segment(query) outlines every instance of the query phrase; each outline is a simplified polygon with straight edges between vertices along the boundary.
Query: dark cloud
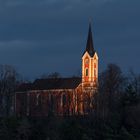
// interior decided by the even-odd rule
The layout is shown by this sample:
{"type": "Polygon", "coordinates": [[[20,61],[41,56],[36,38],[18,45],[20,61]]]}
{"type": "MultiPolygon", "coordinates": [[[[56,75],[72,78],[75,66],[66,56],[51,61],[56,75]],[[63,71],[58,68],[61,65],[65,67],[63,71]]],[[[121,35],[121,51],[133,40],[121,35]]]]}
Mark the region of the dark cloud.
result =
{"type": "Polygon", "coordinates": [[[100,72],[105,68],[107,64],[112,62],[120,65],[125,72],[131,66],[136,72],[140,71],[138,66],[140,58],[139,54],[140,50],[140,40],[139,36],[140,30],[140,18],[139,20],[140,12],[140,1],[136,0],[135,1],[129,0],[67,0],[69,1],[61,0],[1,0],[0,3],[0,63],[12,64],[12,65],[16,66],[19,71],[28,77],[34,77],[40,74],[57,71],[66,76],[74,74],[81,68],[81,56],[85,47],[87,35],[89,17],[93,17],[93,26],[95,47],[98,52],[100,60],[100,72]]]}

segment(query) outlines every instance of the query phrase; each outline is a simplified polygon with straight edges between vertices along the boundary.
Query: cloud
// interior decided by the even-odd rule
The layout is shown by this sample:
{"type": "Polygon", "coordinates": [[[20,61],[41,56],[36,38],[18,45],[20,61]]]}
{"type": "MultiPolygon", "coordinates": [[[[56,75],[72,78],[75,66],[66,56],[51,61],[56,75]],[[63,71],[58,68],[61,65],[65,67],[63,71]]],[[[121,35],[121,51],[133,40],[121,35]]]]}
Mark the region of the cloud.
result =
{"type": "Polygon", "coordinates": [[[80,61],[82,53],[85,48],[86,41],[87,35],[89,17],[93,17],[93,23],[94,39],[95,47],[99,54],[100,58],[100,70],[102,70],[108,63],[113,62],[117,62],[121,66],[128,67],[130,61],[134,68],[139,69],[136,65],[131,62],[131,57],[133,57],[135,62],[138,61],[139,55],[136,53],[139,52],[140,39],[139,38],[140,26],[139,28],[140,21],[139,17],[140,9],[139,7],[140,1],[136,0],[135,1],[129,0],[60,0],[1,0],[0,5],[0,63],[8,63],[16,65],[21,69],[23,73],[30,75],[34,70],[34,73],[41,73],[41,71],[54,71],[58,69],[60,72],[62,69],[62,73],[68,74],[80,68],[80,61]],[[123,61],[119,59],[119,55],[127,58],[123,58],[122,57],[123,61]],[[65,70],[65,66],[70,67],[66,72],[65,70]],[[69,64],[63,61],[66,60],[69,64]],[[51,60],[54,63],[50,63],[51,60]],[[59,67],[60,65],[61,62],[61,68],[59,67]]]}
{"type": "Polygon", "coordinates": [[[34,42],[26,41],[16,40],[12,40],[10,41],[1,41],[0,44],[0,49],[9,49],[11,46],[11,49],[20,49],[24,48],[28,46],[30,46],[36,44],[34,42]]]}
{"type": "Polygon", "coordinates": [[[60,5],[65,4],[70,5],[77,4],[81,4],[85,3],[83,4],[87,3],[94,4],[99,4],[109,2],[116,1],[114,0],[38,0],[40,1],[36,0],[23,0],[25,1],[21,0],[1,0],[1,5],[9,6],[13,6],[26,5],[33,5],[31,6],[36,5],[41,5],[39,4],[43,5],[41,4],[51,5],[62,4],[60,5]]]}

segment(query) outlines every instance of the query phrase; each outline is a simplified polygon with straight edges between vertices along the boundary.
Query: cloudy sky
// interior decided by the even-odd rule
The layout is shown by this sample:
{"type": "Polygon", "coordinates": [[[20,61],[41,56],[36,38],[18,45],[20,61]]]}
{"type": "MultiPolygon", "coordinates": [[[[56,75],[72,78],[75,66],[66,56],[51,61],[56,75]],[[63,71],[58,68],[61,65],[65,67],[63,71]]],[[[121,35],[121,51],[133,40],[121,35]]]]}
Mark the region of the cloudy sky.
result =
{"type": "Polygon", "coordinates": [[[64,76],[69,76],[78,74],[81,69],[81,57],[85,48],[86,44],[89,20],[92,17],[92,28],[94,35],[94,44],[99,56],[99,64],[100,72],[104,70],[109,63],[115,63],[119,65],[124,72],[131,69],[138,73],[140,72],[140,0],[0,0],[0,64],[9,64],[14,66],[20,74],[21,73],[24,77],[33,78],[37,77],[40,75],[57,71],[64,76]]]}

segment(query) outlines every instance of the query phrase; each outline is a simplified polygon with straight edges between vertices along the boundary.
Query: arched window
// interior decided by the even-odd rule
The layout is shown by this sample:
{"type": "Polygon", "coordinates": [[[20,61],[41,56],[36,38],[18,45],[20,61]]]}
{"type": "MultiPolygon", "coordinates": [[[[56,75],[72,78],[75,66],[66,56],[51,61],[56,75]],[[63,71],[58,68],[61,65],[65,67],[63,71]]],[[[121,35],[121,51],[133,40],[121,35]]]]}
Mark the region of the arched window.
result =
{"type": "Polygon", "coordinates": [[[55,97],[51,92],[49,95],[49,101],[50,99],[49,103],[51,111],[54,111],[55,109],[55,97]]]}
{"type": "Polygon", "coordinates": [[[64,107],[66,104],[66,95],[64,93],[62,96],[62,101],[64,107]]]}
{"type": "Polygon", "coordinates": [[[85,75],[88,76],[88,69],[86,69],[85,75]]]}
{"type": "Polygon", "coordinates": [[[39,106],[41,105],[41,94],[40,93],[36,95],[36,105],[39,106]]]}
{"type": "Polygon", "coordinates": [[[96,70],[94,68],[94,76],[96,76],[96,70]]]}
{"type": "Polygon", "coordinates": [[[54,104],[54,98],[52,94],[50,96],[50,102],[53,107],[54,104]]]}

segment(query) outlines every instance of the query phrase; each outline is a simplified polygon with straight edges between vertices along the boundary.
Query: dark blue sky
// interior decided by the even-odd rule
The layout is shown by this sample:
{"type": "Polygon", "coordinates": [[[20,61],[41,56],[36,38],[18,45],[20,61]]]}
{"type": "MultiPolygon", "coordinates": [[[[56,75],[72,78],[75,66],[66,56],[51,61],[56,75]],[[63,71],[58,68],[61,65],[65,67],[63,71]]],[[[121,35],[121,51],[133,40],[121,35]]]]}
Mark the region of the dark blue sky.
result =
{"type": "Polygon", "coordinates": [[[100,72],[104,70],[108,63],[115,63],[119,65],[124,72],[132,68],[136,73],[140,73],[140,0],[1,0],[0,3],[0,64],[9,64],[15,66],[19,73],[21,73],[24,77],[33,78],[37,77],[40,75],[57,71],[58,72],[65,76],[70,76],[78,73],[81,68],[81,57],[86,45],[89,19],[91,16],[93,20],[92,29],[94,33],[94,44],[99,56],[99,66],[100,72]]]}

